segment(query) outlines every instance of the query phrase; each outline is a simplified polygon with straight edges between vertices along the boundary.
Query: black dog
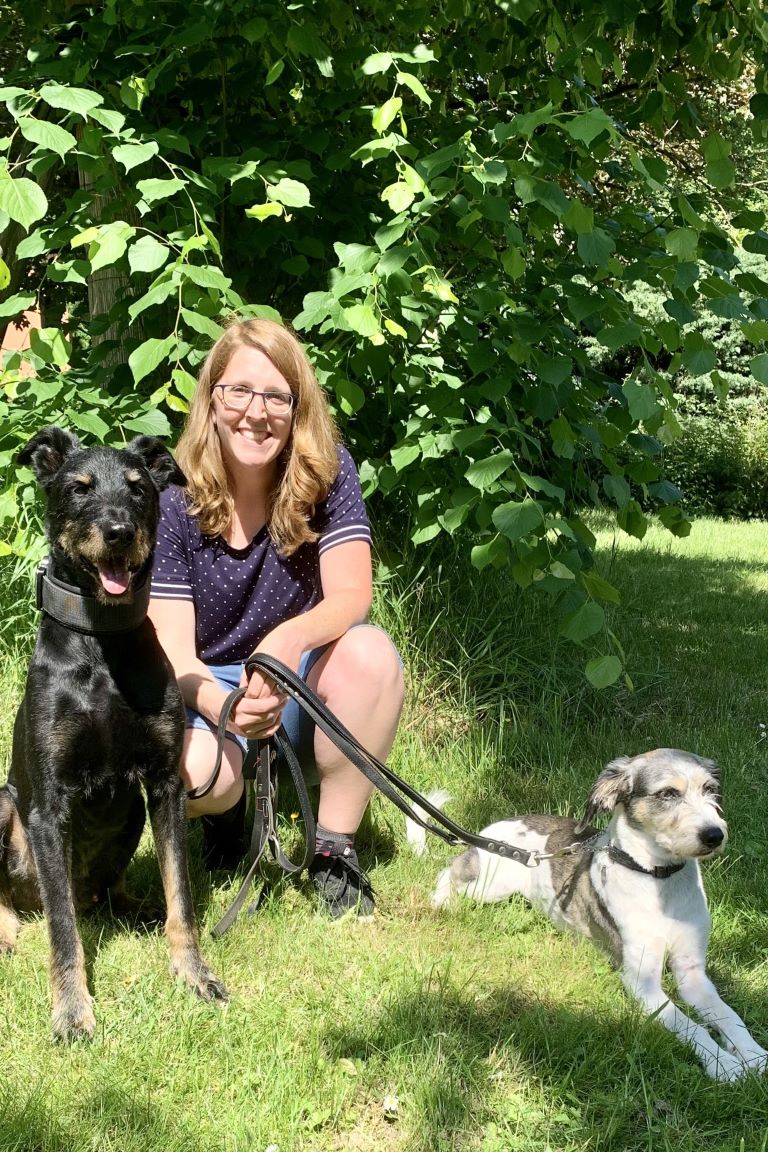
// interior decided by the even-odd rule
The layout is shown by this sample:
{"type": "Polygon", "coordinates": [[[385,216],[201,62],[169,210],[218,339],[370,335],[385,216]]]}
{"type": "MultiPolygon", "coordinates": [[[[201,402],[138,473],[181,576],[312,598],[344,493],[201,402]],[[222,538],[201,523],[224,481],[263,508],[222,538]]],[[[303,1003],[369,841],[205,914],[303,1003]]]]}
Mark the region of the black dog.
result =
{"type": "Polygon", "coordinates": [[[46,492],[50,569],[37,579],[43,613],[23,699],[16,719],[9,784],[0,789],[0,952],[14,949],[19,923],[16,911],[44,909],[49,925],[54,1036],[64,1038],[93,1034],[95,1023],[74,907],[109,901],[113,909],[124,901],[123,876],[141,838],[145,815],[142,785],[145,792],[167,904],[166,931],[170,944],[172,970],[204,998],[226,999],[226,990],[206,966],[200,954],[194,921],[186,853],[185,795],[178,770],[184,729],[182,701],[172,671],[146,615],[150,567],[159,514],[159,492],[170,483],[186,482],[168,450],[156,438],[138,436],[122,451],[101,447],[83,449],[75,437],[58,427],[47,427],[20,452],[18,462],[30,465],[46,492]]]}

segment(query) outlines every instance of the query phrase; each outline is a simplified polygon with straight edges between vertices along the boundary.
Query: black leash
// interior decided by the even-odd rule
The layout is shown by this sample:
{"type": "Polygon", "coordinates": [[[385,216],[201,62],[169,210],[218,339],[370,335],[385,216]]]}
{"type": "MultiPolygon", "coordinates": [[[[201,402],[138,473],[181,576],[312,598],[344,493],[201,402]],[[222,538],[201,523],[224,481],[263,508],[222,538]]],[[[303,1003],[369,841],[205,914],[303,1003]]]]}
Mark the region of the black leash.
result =
{"type": "MultiPolygon", "coordinates": [[[[234,903],[213,929],[213,935],[219,936],[226,932],[242,908],[268,843],[275,859],[286,872],[295,873],[307,866],[315,855],[315,821],[301,769],[289,740],[281,727],[273,740],[255,742],[247,753],[243,768],[243,777],[254,781],[255,813],[249,856],[251,863],[234,903]],[[280,847],[274,822],[275,802],[277,788],[275,744],[286,761],[298,798],[305,829],[305,852],[300,864],[290,861],[280,847]]],[[[541,854],[472,833],[457,824],[363,747],[353,734],[331,712],[299,676],[279,661],[265,654],[253,653],[244,666],[248,680],[256,669],[265,674],[298,703],[332,742],[406,817],[452,846],[470,845],[529,866],[536,865],[541,854]]],[[[245,693],[246,688],[236,688],[229,694],[223,705],[217,730],[218,745],[216,761],[208,781],[187,793],[189,799],[198,799],[208,794],[218,778],[223,755],[226,730],[232,710],[245,693]]]]}
{"type": "MultiPolygon", "coordinates": [[[[315,853],[315,819],[299,763],[289,739],[281,727],[273,738],[250,745],[243,766],[243,777],[254,781],[255,813],[249,856],[251,864],[233,904],[212,930],[215,936],[221,936],[231,927],[243,906],[267,845],[285,873],[297,873],[311,863],[315,853]],[[296,791],[305,828],[305,846],[302,860],[296,864],[281,849],[275,826],[277,786],[277,753],[275,745],[287,763],[296,791]]],[[[248,680],[256,669],[265,674],[298,703],[342,753],[408,818],[453,846],[468,845],[531,867],[537,866],[541,861],[580,853],[593,847],[603,833],[598,833],[551,852],[531,851],[473,833],[459,825],[364,748],[359,742],[298,675],[275,658],[254,652],[244,666],[248,680]],[[421,814],[422,810],[432,818],[427,821],[421,814]]],[[[216,763],[209,779],[201,786],[186,793],[191,799],[205,796],[214,785],[220,770],[227,724],[233,708],[245,693],[246,688],[237,688],[226,698],[217,729],[218,746],[216,763]]],[[[650,870],[642,867],[615,845],[608,845],[609,856],[618,863],[658,878],[667,878],[685,866],[677,864],[650,870]]]]}

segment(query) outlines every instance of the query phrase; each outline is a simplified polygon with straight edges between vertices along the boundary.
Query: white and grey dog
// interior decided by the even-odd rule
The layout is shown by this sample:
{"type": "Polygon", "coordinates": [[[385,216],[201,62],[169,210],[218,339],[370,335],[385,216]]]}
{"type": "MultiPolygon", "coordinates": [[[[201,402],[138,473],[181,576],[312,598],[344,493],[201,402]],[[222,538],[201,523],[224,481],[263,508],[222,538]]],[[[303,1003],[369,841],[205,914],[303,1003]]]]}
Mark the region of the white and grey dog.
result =
{"type": "MultiPolygon", "coordinates": [[[[710,922],[698,861],[719,852],[727,841],[727,826],[721,813],[718,773],[713,762],[682,750],[660,749],[630,758],[622,757],[609,764],[592,787],[583,822],[552,816],[529,816],[493,823],[482,834],[546,856],[579,842],[572,854],[542,859],[536,867],[526,866],[472,847],[440,874],[432,902],[439,907],[460,892],[480,902],[502,901],[516,892],[546,913],[555,924],[582,933],[610,953],[627,990],[652,1014],[696,1052],[710,1077],[733,1081],[750,1070],[763,1071],[768,1067],[768,1053],[755,1042],[743,1021],[721,998],[705,971],[710,922]],[[672,1003],[662,987],[662,970],[667,958],[680,995],[721,1038],[722,1046],[672,1003]],[[601,811],[613,814],[607,828],[600,832],[586,823],[601,811]]],[[[424,846],[424,833],[409,821],[408,837],[418,852],[424,846]]]]}

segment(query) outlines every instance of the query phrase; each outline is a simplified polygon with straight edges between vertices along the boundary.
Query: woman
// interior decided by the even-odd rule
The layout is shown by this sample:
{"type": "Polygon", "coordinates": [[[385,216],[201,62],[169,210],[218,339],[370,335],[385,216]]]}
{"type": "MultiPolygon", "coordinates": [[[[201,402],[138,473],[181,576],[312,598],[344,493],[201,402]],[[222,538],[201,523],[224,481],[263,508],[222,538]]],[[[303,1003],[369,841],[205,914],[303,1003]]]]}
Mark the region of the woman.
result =
{"type": "MultiPolygon", "coordinates": [[[[161,495],[162,517],[154,565],[150,614],[176,674],[189,713],[181,770],[187,790],[209,778],[216,755],[216,729],[222,705],[232,687],[246,683],[242,664],[253,650],[274,656],[299,674],[372,754],[385,760],[394,739],[403,699],[402,664],[387,634],[365,622],[373,599],[370,533],[354,463],[338,439],[323,393],[295,335],[272,321],[256,319],[232,324],[217,341],[203,365],[176,456],[188,479],[187,490],[172,487],[161,495]]],[[[374,912],[370,885],[359,867],[353,841],[373,786],[267,677],[255,672],[231,717],[220,776],[206,797],[188,802],[189,815],[202,817],[208,867],[234,867],[244,852],[243,755],[247,740],[271,736],[283,722],[305,763],[313,760],[320,786],[316,857],[309,869],[325,909],[335,918],[351,910],[365,916],[374,912]]]]}

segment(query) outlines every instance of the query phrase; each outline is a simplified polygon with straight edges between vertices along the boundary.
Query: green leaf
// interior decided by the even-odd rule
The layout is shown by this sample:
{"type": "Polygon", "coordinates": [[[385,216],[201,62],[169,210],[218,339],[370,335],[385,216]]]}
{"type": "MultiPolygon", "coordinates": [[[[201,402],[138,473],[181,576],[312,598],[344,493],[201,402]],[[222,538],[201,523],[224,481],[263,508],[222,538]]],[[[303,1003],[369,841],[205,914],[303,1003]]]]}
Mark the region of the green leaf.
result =
{"type": "Polygon", "coordinates": [[[615,250],[615,244],[612,238],[603,230],[596,227],[593,232],[579,234],[577,241],[577,250],[583,263],[589,266],[596,266],[604,265],[615,250]]]}
{"type": "Polygon", "coordinates": [[[393,466],[398,473],[407,467],[421,456],[421,448],[417,445],[405,445],[390,450],[390,458],[393,466]]]}
{"type": "Polygon", "coordinates": [[[159,146],[156,141],[149,141],[142,144],[131,143],[117,146],[112,149],[112,155],[116,162],[122,165],[127,172],[138,166],[147,162],[159,152],[159,146]]]}
{"type": "Polygon", "coordinates": [[[175,367],[171,373],[171,379],[176,389],[185,400],[191,401],[195,392],[197,383],[194,377],[190,373],[179,367],[175,367]]]}
{"type": "Polygon", "coordinates": [[[60,329],[56,328],[39,328],[32,327],[29,332],[30,344],[31,351],[46,363],[64,369],[68,364],[71,349],[69,344],[65,339],[60,329]]]}
{"type": "Polygon", "coordinates": [[[358,411],[364,406],[366,397],[362,387],[346,377],[334,378],[333,384],[337,399],[341,408],[346,414],[350,415],[358,411]]]}
{"type": "Polygon", "coordinates": [[[617,521],[620,527],[630,535],[638,539],[642,540],[647,532],[648,522],[639,505],[635,500],[630,500],[626,506],[620,509],[617,515],[617,521]]]}
{"type": "Polygon", "coordinates": [[[587,593],[595,599],[606,601],[610,603],[618,605],[620,602],[620,594],[616,588],[606,580],[593,571],[583,571],[581,574],[581,581],[587,593]]]}
{"type": "Polygon", "coordinates": [[[699,238],[698,233],[692,228],[677,228],[668,233],[664,240],[667,251],[681,261],[693,261],[696,257],[699,238]]]}
{"type": "Polygon", "coordinates": [[[682,364],[692,376],[702,376],[713,370],[717,364],[717,355],[713,344],[699,332],[692,332],[685,337],[682,357],[682,364]]]}
{"type": "Polygon", "coordinates": [[[170,249],[150,235],[144,235],[131,246],[128,252],[129,265],[132,273],[151,273],[162,267],[167,261],[170,255],[170,249]]]}
{"type": "Polygon", "coordinates": [[[597,689],[603,689],[612,685],[618,680],[622,670],[621,661],[614,655],[607,655],[590,660],[585,667],[585,674],[590,683],[597,689]]]}
{"type": "Polygon", "coordinates": [[[627,400],[629,411],[633,420],[637,422],[647,421],[658,414],[659,406],[655,391],[651,386],[632,379],[627,379],[622,386],[622,390],[627,400]]]}
{"type": "Polygon", "coordinates": [[[285,66],[285,60],[281,57],[270,67],[265,80],[265,87],[269,86],[276,82],[283,73],[285,66]]]}
{"type": "Polygon", "coordinates": [[[18,124],[20,132],[27,140],[56,153],[62,157],[78,145],[74,135],[57,124],[29,117],[19,118],[18,124]]]}
{"type": "Polygon", "coordinates": [[[372,124],[375,131],[383,134],[402,109],[402,98],[398,96],[389,99],[382,105],[374,109],[372,113],[372,124]]]}
{"type": "Polygon", "coordinates": [[[563,126],[568,134],[574,139],[581,141],[587,145],[591,144],[593,140],[606,131],[614,132],[614,123],[611,117],[600,109],[594,108],[586,112],[578,114],[572,118],[563,120],[563,126]]]}
{"type": "Polygon", "coordinates": [[[509,451],[501,451],[488,458],[473,462],[468,468],[465,474],[466,479],[472,486],[483,490],[490,487],[513,465],[515,460],[513,453],[509,451]]]}
{"type": "Polygon", "coordinates": [[[42,99],[52,107],[76,113],[86,117],[91,110],[103,104],[103,98],[94,92],[82,88],[64,86],[57,83],[48,83],[41,88],[39,94],[42,99]]]}
{"type": "Polygon", "coordinates": [[[4,291],[9,285],[11,277],[10,271],[6,263],[0,258],[0,291],[4,291]]]}
{"type": "Polygon", "coordinates": [[[519,279],[525,273],[525,261],[519,249],[515,247],[509,247],[501,254],[501,262],[504,269],[508,276],[513,280],[519,279]]]}
{"type": "Polygon", "coordinates": [[[220,338],[223,333],[223,328],[207,317],[198,312],[194,312],[186,308],[182,308],[181,315],[184,320],[192,330],[207,337],[211,341],[215,342],[220,338]]]}
{"type": "Polygon", "coordinates": [[[28,230],[30,226],[46,214],[48,207],[48,202],[41,188],[33,181],[24,177],[14,179],[0,172],[0,209],[12,219],[28,230]]]}
{"type": "Polygon", "coordinates": [[[528,536],[538,528],[542,526],[544,520],[541,506],[534,500],[527,498],[521,502],[513,501],[497,506],[492,512],[492,521],[497,530],[506,537],[514,542],[528,536]]]}
{"type": "Polygon", "coordinates": [[[707,179],[717,188],[729,187],[735,180],[736,170],[734,164],[730,159],[731,145],[727,140],[718,133],[714,132],[707,136],[702,143],[702,152],[705,158],[707,179]]]}
{"type": "Polygon", "coordinates": [[[629,504],[631,497],[631,492],[629,484],[623,476],[607,475],[603,477],[602,485],[606,495],[616,503],[619,509],[625,508],[629,504]]]}
{"type": "Polygon", "coordinates": [[[605,614],[601,606],[593,602],[587,602],[565,617],[559,630],[560,634],[575,643],[579,643],[597,633],[605,626],[605,614]]]}
{"type": "Polygon", "coordinates": [[[373,308],[368,304],[357,304],[351,307],[343,309],[343,317],[351,330],[369,338],[381,333],[377,316],[373,308]]]}
{"type": "Polygon", "coordinates": [[[764,353],[753,357],[750,362],[750,371],[754,378],[764,385],[768,386],[768,354],[764,353]]]}
{"type": "Polygon", "coordinates": [[[396,75],[396,80],[407,87],[417,96],[420,101],[428,106],[431,106],[432,101],[424,86],[418,78],[411,73],[398,72],[396,75]]]}
{"type": "Polygon", "coordinates": [[[231,279],[225,276],[219,268],[211,265],[200,266],[188,264],[183,266],[183,275],[194,283],[203,288],[224,292],[231,286],[231,279]]]}
{"type": "Polygon", "coordinates": [[[284,209],[281,203],[267,202],[260,204],[255,204],[249,208],[245,209],[244,213],[246,217],[261,221],[271,217],[278,217],[283,215],[284,209]]]}
{"type": "Polygon", "coordinates": [[[158,409],[124,421],[124,427],[136,433],[166,438],[171,435],[172,429],[166,416],[158,409]]]}
{"type": "Polygon", "coordinates": [[[108,424],[95,412],[69,409],[67,415],[72,424],[79,430],[95,437],[98,441],[103,442],[110,429],[108,424]]]}
{"type": "Polygon", "coordinates": [[[128,242],[135,234],[135,228],[122,221],[116,221],[98,228],[98,237],[90,244],[88,255],[92,272],[114,264],[122,257],[126,250],[128,242]]]}
{"type": "Polygon", "coordinates": [[[5,319],[10,319],[14,318],[35,305],[36,297],[35,293],[19,293],[8,298],[0,303],[0,318],[5,319]]]}
{"type": "Polygon", "coordinates": [[[128,363],[136,385],[170,357],[171,353],[176,347],[176,339],[173,334],[163,339],[150,338],[140,345],[130,354],[128,363]]]}
{"type": "Polygon", "coordinates": [[[152,204],[172,196],[187,186],[186,181],[176,177],[169,178],[154,178],[138,181],[136,186],[143,200],[148,204],[152,204]]]}
{"type": "Polygon", "coordinates": [[[389,52],[377,52],[366,58],[362,65],[362,72],[366,75],[372,75],[386,72],[394,63],[394,58],[389,52]]]}
{"type": "Polygon", "coordinates": [[[482,570],[490,564],[496,566],[506,560],[508,555],[508,545],[506,539],[502,536],[496,536],[489,542],[485,544],[474,546],[471,551],[471,563],[477,570],[482,570]]]}
{"type": "Polygon", "coordinates": [[[381,199],[388,203],[392,211],[396,214],[398,214],[408,208],[415,199],[415,192],[408,184],[403,181],[399,181],[385,187],[381,194],[381,199]]]}
{"type": "Polygon", "coordinates": [[[273,201],[277,201],[287,207],[304,207],[311,206],[309,190],[305,184],[290,178],[283,178],[273,185],[268,184],[266,188],[266,196],[273,201]]]}

